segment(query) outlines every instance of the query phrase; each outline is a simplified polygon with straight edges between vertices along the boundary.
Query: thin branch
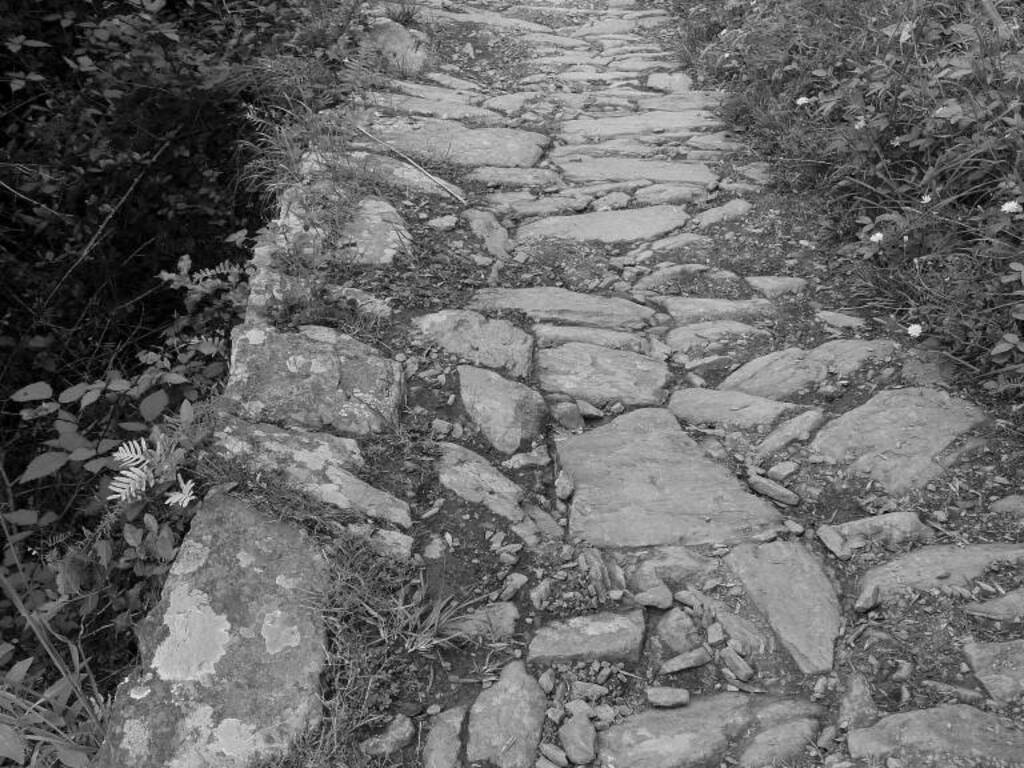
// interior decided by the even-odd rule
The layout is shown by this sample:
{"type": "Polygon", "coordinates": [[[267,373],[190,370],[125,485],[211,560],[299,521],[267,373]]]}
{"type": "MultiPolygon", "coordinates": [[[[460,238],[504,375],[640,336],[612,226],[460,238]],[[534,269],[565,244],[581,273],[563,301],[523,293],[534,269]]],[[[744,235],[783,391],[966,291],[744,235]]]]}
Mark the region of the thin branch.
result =
{"type": "Polygon", "coordinates": [[[407,155],[390,144],[374,136],[360,126],[355,126],[357,130],[372,140],[378,143],[392,151],[423,174],[431,181],[437,185],[444,191],[455,199],[461,204],[465,205],[467,200],[455,192],[451,187],[451,185],[428,171],[407,155]]]}

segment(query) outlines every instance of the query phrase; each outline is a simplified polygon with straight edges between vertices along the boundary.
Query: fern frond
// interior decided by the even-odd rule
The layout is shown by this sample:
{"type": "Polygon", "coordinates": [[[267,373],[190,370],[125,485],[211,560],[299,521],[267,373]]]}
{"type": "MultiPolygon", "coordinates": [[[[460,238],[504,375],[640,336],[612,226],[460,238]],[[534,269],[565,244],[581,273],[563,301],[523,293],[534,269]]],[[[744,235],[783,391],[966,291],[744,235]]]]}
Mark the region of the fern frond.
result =
{"type": "Polygon", "coordinates": [[[118,474],[111,482],[109,489],[110,493],[107,498],[119,502],[129,502],[137,500],[147,490],[154,484],[154,476],[151,468],[146,464],[145,466],[134,466],[123,469],[118,474]]]}
{"type": "Polygon", "coordinates": [[[150,460],[150,452],[148,447],[144,438],[138,438],[135,440],[124,443],[114,452],[113,457],[115,461],[124,468],[133,467],[141,467],[147,464],[150,460]]]}

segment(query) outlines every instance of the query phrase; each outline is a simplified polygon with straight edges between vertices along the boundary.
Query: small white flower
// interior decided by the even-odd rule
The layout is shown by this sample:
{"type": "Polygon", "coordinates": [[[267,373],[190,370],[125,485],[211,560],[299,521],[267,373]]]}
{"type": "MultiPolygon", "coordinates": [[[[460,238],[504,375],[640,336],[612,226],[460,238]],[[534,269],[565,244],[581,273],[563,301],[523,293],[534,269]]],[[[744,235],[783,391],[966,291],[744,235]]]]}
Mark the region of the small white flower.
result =
{"type": "Polygon", "coordinates": [[[812,100],[808,97],[802,96],[797,98],[795,102],[797,106],[803,106],[809,104],[812,100]]]}
{"type": "Polygon", "coordinates": [[[895,138],[890,141],[890,146],[894,147],[898,147],[901,145],[901,141],[899,138],[895,138]]]}
{"type": "Polygon", "coordinates": [[[866,127],[867,123],[866,119],[862,116],[857,119],[853,127],[858,130],[862,130],[866,127]]]}
{"type": "Polygon", "coordinates": [[[919,324],[912,324],[907,328],[907,332],[910,337],[915,338],[919,337],[923,331],[923,327],[919,324]]]}
{"type": "Polygon", "coordinates": [[[881,243],[884,239],[884,234],[879,231],[875,231],[869,238],[870,241],[874,243],[881,243]]]}
{"type": "Polygon", "coordinates": [[[1003,213],[1012,214],[1021,213],[1022,207],[1020,203],[1014,199],[1010,201],[1006,202],[1001,206],[1001,210],[1003,213]]]}
{"type": "Polygon", "coordinates": [[[932,194],[925,194],[921,199],[921,203],[925,204],[929,204],[932,200],[933,199],[931,195],[932,194]]]}

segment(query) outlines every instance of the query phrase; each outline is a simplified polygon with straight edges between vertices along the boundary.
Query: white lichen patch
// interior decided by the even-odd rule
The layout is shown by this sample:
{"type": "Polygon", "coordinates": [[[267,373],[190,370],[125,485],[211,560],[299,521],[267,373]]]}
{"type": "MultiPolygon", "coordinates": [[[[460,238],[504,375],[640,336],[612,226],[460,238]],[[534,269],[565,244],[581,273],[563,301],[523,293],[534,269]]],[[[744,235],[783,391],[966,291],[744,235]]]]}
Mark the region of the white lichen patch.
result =
{"type": "Polygon", "coordinates": [[[127,719],[124,724],[121,745],[133,759],[141,760],[149,754],[149,730],[146,723],[137,719],[127,719]]]}
{"type": "Polygon", "coordinates": [[[264,639],[267,652],[273,655],[289,647],[295,647],[299,645],[301,640],[301,635],[297,626],[289,621],[287,616],[281,610],[275,610],[267,614],[264,618],[261,633],[264,639]]]}
{"type": "Polygon", "coordinates": [[[218,725],[211,735],[209,744],[211,751],[237,758],[245,759],[261,748],[265,746],[265,742],[254,726],[234,718],[224,718],[218,725]]]}
{"type": "Polygon", "coordinates": [[[146,698],[151,692],[151,688],[147,685],[140,685],[132,686],[129,690],[129,697],[135,700],[140,700],[146,698]]]}
{"type": "Polygon", "coordinates": [[[244,567],[248,567],[255,562],[254,556],[244,550],[236,554],[236,559],[240,566],[244,567]]]}
{"type": "Polygon", "coordinates": [[[177,584],[171,591],[168,607],[164,616],[164,623],[170,630],[169,634],[159,646],[154,654],[153,667],[162,679],[172,681],[187,681],[200,680],[214,672],[216,663],[224,654],[230,638],[230,623],[225,616],[217,613],[210,607],[208,595],[185,584],[177,584]]]}
{"type": "Polygon", "coordinates": [[[256,346],[262,345],[266,342],[267,334],[264,329],[250,327],[247,328],[239,334],[239,339],[244,339],[250,344],[256,346]]]}
{"type": "Polygon", "coordinates": [[[186,538],[179,551],[169,573],[175,576],[182,576],[192,573],[205,564],[209,554],[209,548],[193,539],[186,538]]]}

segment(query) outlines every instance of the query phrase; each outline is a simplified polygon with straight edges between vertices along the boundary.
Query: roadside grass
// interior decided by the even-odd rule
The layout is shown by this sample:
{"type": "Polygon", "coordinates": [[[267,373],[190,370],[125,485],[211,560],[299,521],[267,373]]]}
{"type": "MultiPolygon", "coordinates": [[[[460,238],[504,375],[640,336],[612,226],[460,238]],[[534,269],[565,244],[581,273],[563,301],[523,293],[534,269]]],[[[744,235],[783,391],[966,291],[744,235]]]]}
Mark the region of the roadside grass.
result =
{"type": "Polygon", "coordinates": [[[845,262],[852,291],[873,295],[874,308],[906,327],[921,326],[924,342],[938,346],[963,363],[971,381],[993,394],[1012,398],[1024,390],[1024,262],[1019,255],[1024,236],[1024,112],[1019,91],[1024,78],[1024,48],[1019,5],[1009,0],[882,1],[847,3],[836,0],[710,0],[695,4],[676,2],[681,56],[697,69],[704,85],[724,87],[729,93],[721,111],[726,119],[774,161],[775,183],[783,188],[816,191],[837,225],[836,247],[845,262]]]}

